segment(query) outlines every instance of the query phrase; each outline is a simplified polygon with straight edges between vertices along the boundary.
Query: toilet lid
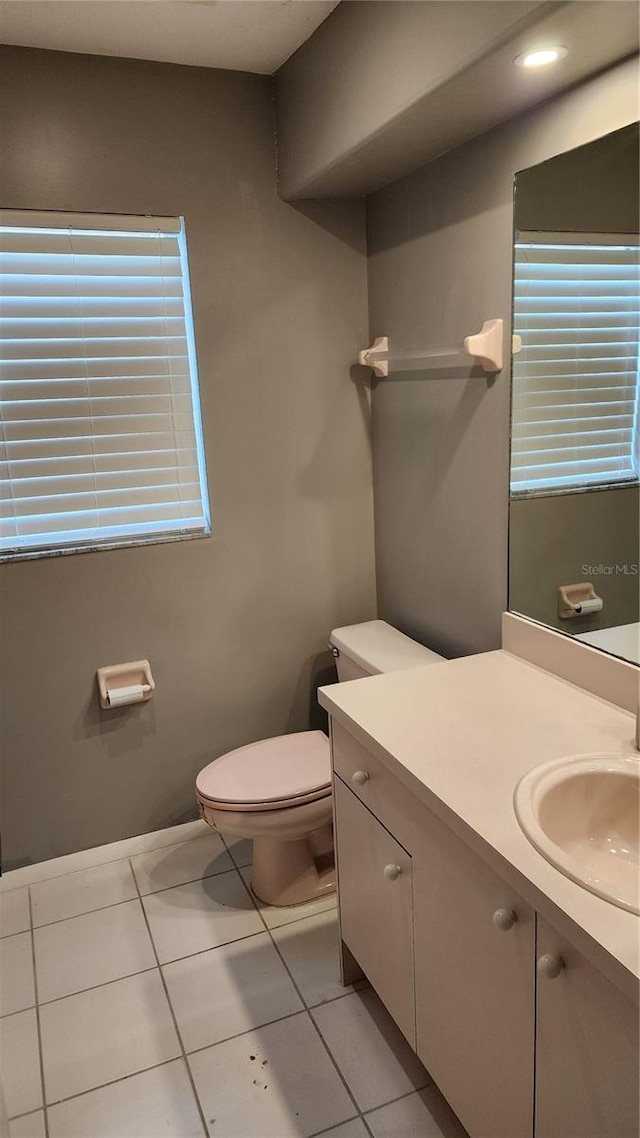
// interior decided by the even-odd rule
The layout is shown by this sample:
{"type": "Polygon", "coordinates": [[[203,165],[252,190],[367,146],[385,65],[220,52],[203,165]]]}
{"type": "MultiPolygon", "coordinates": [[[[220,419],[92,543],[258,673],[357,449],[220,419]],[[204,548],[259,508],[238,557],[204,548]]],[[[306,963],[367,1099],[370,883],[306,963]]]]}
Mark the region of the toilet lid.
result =
{"type": "Polygon", "coordinates": [[[201,797],[211,802],[233,804],[238,807],[287,801],[293,799],[318,797],[320,792],[329,793],[331,780],[330,742],[322,731],[308,731],[269,738],[231,751],[214,760],[199,773],[196,780],[196,790],[201,797]]]}

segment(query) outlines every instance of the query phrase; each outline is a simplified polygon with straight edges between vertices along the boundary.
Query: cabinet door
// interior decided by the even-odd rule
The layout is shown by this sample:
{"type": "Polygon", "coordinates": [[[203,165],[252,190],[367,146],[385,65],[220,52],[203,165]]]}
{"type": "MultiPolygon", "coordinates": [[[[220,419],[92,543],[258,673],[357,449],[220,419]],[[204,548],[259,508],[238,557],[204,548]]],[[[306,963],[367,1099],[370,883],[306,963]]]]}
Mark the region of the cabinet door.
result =
{"type": "Polygon", "coordinates": [[[552,958],[542,962],[537,988],[536,1138],[638,1138],[639,1129],[638,1026],[638,1009],[575,949],[566,942],[542,919],[538,918],[538,961],[544,956],[552,958]],[[553,963],[564,965],[558,975],[554,975],[553,963]]]}
{"type": "Polygon", "coordinates": [[[411,1045],[415,1048],[415,1024],[413,966],[412,892],[412,858],[337,776],[335,782],[335,807],[341,937],[411,1045]]]}
{"type": "Polygon", "coordinates": [[[413,851],[414,880],[416,1019],[417,1053],[472,1138],[533,1138],[533,1107],[535,922],[533,910],[457,836],[432,815],[426,815],[423,838],[413,851]]]}

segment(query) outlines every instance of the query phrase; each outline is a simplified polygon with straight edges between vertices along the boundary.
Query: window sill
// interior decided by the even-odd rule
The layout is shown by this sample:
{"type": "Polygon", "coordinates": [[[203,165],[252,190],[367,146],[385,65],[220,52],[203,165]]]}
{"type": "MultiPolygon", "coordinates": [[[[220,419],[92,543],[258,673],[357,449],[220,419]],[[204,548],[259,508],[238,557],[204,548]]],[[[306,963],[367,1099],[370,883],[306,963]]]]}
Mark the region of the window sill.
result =
{"type": "Polygon", "coordinates": [[[24,551],[0,555],[0,564],[4,564],[81,554],[92,553],[145,546],[157,545],[205,539],[212,537],[212,530],[180,534],[169,534],[116,542],[47,550],[24,551]]]}
{"type": "Polygon", "coordinates": [[[535,490],[510,491],[510,501],[521,501],[536,498],[573,495],[594,492],[611,491],[640,486],[640,481],[637,477],[603,484],[595,484],[576,487],[569,487],[547,488],[535,490]]]}

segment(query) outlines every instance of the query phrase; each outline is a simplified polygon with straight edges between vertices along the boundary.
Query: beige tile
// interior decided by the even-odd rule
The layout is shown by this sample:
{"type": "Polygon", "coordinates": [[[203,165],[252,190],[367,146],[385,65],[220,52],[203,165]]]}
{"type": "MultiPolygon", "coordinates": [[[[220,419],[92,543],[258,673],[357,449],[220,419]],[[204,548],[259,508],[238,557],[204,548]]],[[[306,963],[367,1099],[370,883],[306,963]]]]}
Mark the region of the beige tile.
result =
{"type": "Polygon", "coordinates": [[[468,1138],[467,1133],[436,1087],[432,1085],[425,1090],[410,1095],[398,1101],[367,1114],[367,1122],[375,1138],[468,1138]]]}
{"type": "Polygon", "coordinates": [[[33,1006],[35,1002],[35,992],[31,932],[25,932],[0,939],[0,1015],[6,1015],[33,1006]]]}
{"type": "Polygon", "coordinates": [[[233,864],[221,839],[209,829],[208,834],[195,840],[138,855],[132,859],[132,865],[141,894],[148,894],[230,870],[233,864]]]}
{"type": "Polygon", "coordinates": [[[303,1006],[267,933],[263,933],[166,965],[163,969],[171,1001],[185,1049],[189,1051],[203,1047],[301,1010],[303,1006]]]}
{"type": "MultiPolygon", "coordinates": [[[[270,928],[274,928],[326,911],[337,908],[337,900],[335,892],[312,901],[300,905],[284,907],[276,907],[267,905],[255,899],[257,905],[266,925],[270,928]]],[[[250,868],[246,867],[240,871],[248,886],[250,885],[251,873],[250,868]]]]}
{"type": "Polygon", "coordinates": [[[148,918],[152,936],[161,962],[165,963],[263,931],[264,926],[236,870],[143,897],[143,902],[148,918]]]}
{"type": "Polygon", "coordinates": [[[247,867],[252,864],[253,842],[248,839],[244,839],[230,835],[223,835],[223,839],[226,846],[234,863],[238,868],[247,867]]]}
{"type": "Polygon", "coordinates": [[[180,1059],[133,1076],[51,1107],[48,1112],[49,1138],[164,1138],[203,1138],[202,1123],[184,1061],[180,1059]]]}
{"type": "Polygon", "coordinates": [[[55,999],[153,967],[156,962],[140,903],[136,900],[72,918],[34,930],[34,938],[39,997],[40,1002],[55,999]]]}
{"type": "Polygon", "coordinates": [[[160,975],[156,969],[44,1005],[40,1010],[42,1045],[46,1096],[49,1103],[71,1096],[177,1057],[180,1049],[160,975]]]}
{"type": "Polygon", "coordinates": [[[3,875],[0,879],[0,893],[13,889],[122,859],[126,859],[145,851],[175,844],[201,836],[210,829],[201,819],[161,830],[137,836],[120,841],[18,868],[3,875]]]}
{"type": "Polygon", "coordinates": [[[35,1008],[0,1019],[0,1049],[2,1076],[2,1085],[4,1092],[7,1112],[10,1117],[32,1111],[42,1106],[42,1094],[36,1013],[35,1008]]]}
{"type": "Polygon", "coordinates": [[[28,930],[30,926],[29,897],[27,887],[0,894],[0,937],[4,937],[28,930]]]}
{"type": "Polygon", "coordinates": [[[354,989],[350,986],[343,986],[340,980],[338,953],[339,936],[336,909],[273,929],[273,937],[308,1007],[315,1006],[345,995],[354,989]]]}
{"type": "Polygon", "coordinates": [[[45,1138],[44,1112],[40,1110],[36,1112],[13,1120],[9,1124],[9,1138],[45,1138]]]}
{"type": "Polygon", "coordinates": [[[37,883],[31,887],[34,927],[65,919],[138,897],[135,884],[128,862],[119,861],[37,883]]]}
{"type": "Polygon", "coordinates": [[[342,1072],[361,1110],[370,1110],[432,1082],[421,1064],[373,991],[366,989],[314,1009],[311,1013],[342,1072]]]}
{"type": "Polygon", "coordinates": [[[350,1121],[330,1130],[326,1131],[322,1134],[322,1138],[370,1138],[365,1126],[360,1118],[355,1118],[350,1121]]]}
{"type": "Polygon", "coordinates": [[[190,1056],[189,1061],[212,1138],[304,1138],[354,1116],[354,1107],[306,1013],[296,1016],[242,1035],[190,1056]]]}

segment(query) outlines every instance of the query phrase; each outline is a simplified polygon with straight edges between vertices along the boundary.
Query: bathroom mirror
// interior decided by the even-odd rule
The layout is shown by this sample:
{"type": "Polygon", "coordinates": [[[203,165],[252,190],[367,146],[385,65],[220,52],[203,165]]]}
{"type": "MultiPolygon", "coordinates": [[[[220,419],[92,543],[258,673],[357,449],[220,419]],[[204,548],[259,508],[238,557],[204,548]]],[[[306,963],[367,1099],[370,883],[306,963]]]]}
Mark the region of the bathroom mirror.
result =
{"type": "Polygon", "coordinates": [[[638,262],[640,204],[638,127],[637,123],[519,173],[515,178],[513,331],[522,338],[521,351],[512,357],[512,434],[510,484],[510,609],[620,657],[640,664],[639,403],[638,337],[640,304],[638,262]]]}

